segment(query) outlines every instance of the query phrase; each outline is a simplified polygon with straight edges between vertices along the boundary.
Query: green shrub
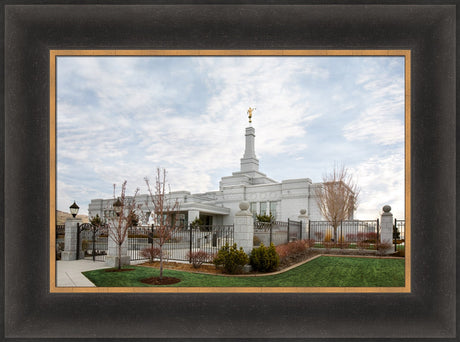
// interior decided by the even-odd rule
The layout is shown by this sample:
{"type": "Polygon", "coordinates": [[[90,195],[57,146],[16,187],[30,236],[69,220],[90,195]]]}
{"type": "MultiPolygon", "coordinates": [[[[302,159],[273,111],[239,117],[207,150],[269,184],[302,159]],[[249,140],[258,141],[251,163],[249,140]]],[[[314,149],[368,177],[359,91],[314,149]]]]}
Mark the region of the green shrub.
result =
{"type": "Polygon", "coordinates": [[[274,222],[275,220],[274,216],[270,213],[269,215],[266,214],[256,215],[257,221],[262,222],[274,222]]]}
{"type": "Polygon", "coordinates": [[[253,240],[253,246],[259,246],[261,243],[261,239],[258,237],[254,235],[253,240]]]}
{"type": "Polygon", "coordinates": [[[204,225],[204,221],[198,217],[196,218],[190,223],[190,227],[193,229],[196,229],[203,225],[204,225]]]}
{"type": "Polygon", "coordinates": [[[227,242],[226,245],[221,248],[212,262],[218,267],[223,267],[224,272],[232,274],[239,273],[242,271],[244,265],[248,263],[249,259],[247,255],[241,247],[238,251],[236,242],[232,247],[227,242]]]}
{"type": "Polygon", "coordinates": [[[259,247],[252,250],[250,257],[250,263],[255,271],[266,272],[270,272],[276,270],[278,267],[280,262],[280,258],[276,251],[275,247],[273,243],[270,244],[270,247],[265,247],[262,242],[259,247]]]}

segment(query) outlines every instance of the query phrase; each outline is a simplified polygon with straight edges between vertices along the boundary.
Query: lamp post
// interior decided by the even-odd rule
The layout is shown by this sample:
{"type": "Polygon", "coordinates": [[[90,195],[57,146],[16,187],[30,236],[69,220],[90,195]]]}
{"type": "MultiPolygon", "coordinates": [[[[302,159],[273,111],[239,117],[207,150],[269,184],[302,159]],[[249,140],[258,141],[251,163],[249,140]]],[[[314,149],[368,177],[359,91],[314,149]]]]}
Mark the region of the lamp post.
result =
{"type": "Polygon", "coordinates": [[[78,213],[79,209],[79,207],[76,203],[75,200],[74,203],[68,208],[70,208],[70,212],[74,218],[75,218],[78,213]]]}
{"type": "MultiPolygon", "coordinates": [[[[79,258],[80,250],[80,226],[78,222],[77,223],[77,227],[76,246],[76,260],[80,259],[79,258]]],[[[69,207],[71,213],[73,217],[74,219],[78,213],[79,209],[79,207],[74,200],[74,203],[69,207]]]]}

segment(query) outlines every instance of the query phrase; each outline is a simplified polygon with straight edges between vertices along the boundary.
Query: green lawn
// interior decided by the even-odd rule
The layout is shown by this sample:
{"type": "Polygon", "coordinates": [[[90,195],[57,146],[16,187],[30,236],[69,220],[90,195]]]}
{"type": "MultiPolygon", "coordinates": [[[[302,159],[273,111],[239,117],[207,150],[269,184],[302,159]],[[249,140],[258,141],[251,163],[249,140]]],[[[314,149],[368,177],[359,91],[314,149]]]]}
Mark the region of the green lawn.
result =
{"type": "MultiPolygon", "coordinates": [[[[164,276],[176,277],[182,279],[179,283],[166,286],[179,287],[404,287],[404,259],[384,259],[370,258],[322,256],[281,274],[258,277],[241,277],[200,274],[170,270],[164,270],[164,276]]],[[[155,286],[144,284],[139,280],[158,275],[159,271],[153,268],[138,266],[128,266],[136,270],[124,272],[107,272],[103,269],[82,273],[98,287],[134,287],[155,286]]]]}

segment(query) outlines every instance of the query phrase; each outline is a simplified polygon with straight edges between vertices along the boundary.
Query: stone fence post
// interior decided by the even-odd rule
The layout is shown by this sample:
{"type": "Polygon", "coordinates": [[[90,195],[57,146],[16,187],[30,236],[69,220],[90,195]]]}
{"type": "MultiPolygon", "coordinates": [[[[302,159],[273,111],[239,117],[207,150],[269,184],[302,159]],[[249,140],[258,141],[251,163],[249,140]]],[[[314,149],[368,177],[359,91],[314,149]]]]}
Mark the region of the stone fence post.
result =
{"type": "Polygon", "coordinates": [[[298,217],[299,221],[301,221],[301,234],[299,238],[300,240],[308,238],[307,237],[307,230],[308,220],[309,218],[307,214],[306,213],[306,209],[302,209],[300,210],[300,214],[298,217]]]}
{"type": "Polygon", "coordinates": [[[383,253],[388,254],[392,253],[392,248],[391,248],[393,240],[393,215],[391,212],[391,208],[388,204],[383,207],[383,213],[381,214],[380,229],[380,243],[385,244],[389,244],[390,248],[383,253]]]}
{"type": "MultiPolygon", "coordinates": [[[[68,261],[73,260],[77,260],[77,243],[78,225],[82,223],[82,219],[72,218],[68,218],[65,223],[65,243],[64,250],[61,255],[61,260],[68,261]]],[[[81,239],[79,249],[80,253],[79,258],[82,257],[81,244],[81,239]]]]}
{"type": "Polygon", "coordinates": [[[234,241],[238,247],[242,247],[246,254],[250,254],[253,248],[254,228],[254,222],[252,213],[248,210],[249,208],[249,203],[245,202],[241,202],[239,205],[240,211],[235,214],[234,223],[234,241]]]}
{"type": "MultiPolygon", "coordinates": [[[[107,266],[112,267],[118,267],[118,259],[119,261],[118,252],[118,244],[109,236],[114,233],[110,231],[111,229],[109,229],[108,244],[108,253],[106,257],[106,262],[107,266]]],[[[121,246],[121,266],[128,265],[130,264],[130,257],[128,254],[128,240],[129,238],[127,234],[125,239],[121,246]]],[[[117,230],[114,228],[113,229],[115,231],[117,230]]]]}

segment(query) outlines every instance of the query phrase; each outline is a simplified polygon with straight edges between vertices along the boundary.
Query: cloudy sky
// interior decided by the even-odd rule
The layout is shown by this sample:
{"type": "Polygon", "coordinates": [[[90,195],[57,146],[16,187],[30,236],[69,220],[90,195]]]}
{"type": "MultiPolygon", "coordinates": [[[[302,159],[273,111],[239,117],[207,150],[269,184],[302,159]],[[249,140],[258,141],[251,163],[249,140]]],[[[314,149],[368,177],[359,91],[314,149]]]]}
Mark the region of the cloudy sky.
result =
{"type": "Polygon", "coordinates": [[[248,124],[247,109],[255,106],[252,125],[256,131],[256,154],[260,162],[260,170],[277,181],[295,178],[311,178],[313,182],[320,182],[324,174],[332,169],[335,163],[343,163],[351,172],[361,189],[357,218],[375,219],[385,203],[391,205],[396,218],[404,219],[404,57],[398,57],[152,57],[79,57],[68,56],[57,59],[57,210],[67,211],[74,200],[80,205],[80,213],[86,214],[91,198],[112,198],[114,184],[120,185],[127,179],[129,195],[139,186],[141,193],[146,193],[145,176],[153,180],[156,167],[166,168],[171,189],[198,192],[218,190],[220,178],[238,170],[244,150],[244,131],[248,124]]]}

